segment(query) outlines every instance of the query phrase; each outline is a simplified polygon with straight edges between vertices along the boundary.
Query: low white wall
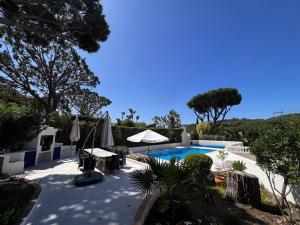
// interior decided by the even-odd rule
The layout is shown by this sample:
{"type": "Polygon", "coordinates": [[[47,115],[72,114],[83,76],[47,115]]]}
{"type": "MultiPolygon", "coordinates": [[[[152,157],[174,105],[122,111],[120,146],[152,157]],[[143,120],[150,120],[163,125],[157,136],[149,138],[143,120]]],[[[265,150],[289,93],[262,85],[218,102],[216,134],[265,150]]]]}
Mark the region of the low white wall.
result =
{"type": "Polygon", "coordinates": [[[9,156],[9,162],[13,162],[24,161],[24,156],[25,152],[23,151],[21,152],[15,152],[4,154],[8,156],[9,156]]]}
{"type": "Polygon", "coordinates": [[[24,171],[24,151],[23,154],[22,153],[22,152],[18,153],[10,153],[0,156],[4,158],[2,168],[1,167],[2,172],[11,175],[13,175],[21,173],[24,171]],[[22,159],[22,154],[23,156],[23,158],[22,159]]]}
{"type": "Polygon", "coordinates": [[[191,140],[192,144],[212,144],[224,146],[243,146],[243,143],[241,142],[228,141],[224,141],[208,140],[191,140]]]}
{"type": "Polygon", "coordinates": [[[76,145],[63,145],[65,146],[61,146],[60,159],[72,158],[76,156],[75,152],[76,150],[76,145]]]}
{"type": "Polygon", "coordinates": [[[54,145],[54,147],[59,147],[63,146],[63,143],[61,143],[55,142],[54,145]]]}
{"type": "MultiPolygon", "coordinates": [[[[149,149],[150,151],[153,150],[163,149],[167,148],[171,148],[181,146],[181,143],[171,143],[169,144],[153,145],[149,145],[149,149]]],[[[143,152],[148,151],[148,146],[142,146],[138,147],[132,147],[128,148],[129,152],[134,153],[143,152]]]]}

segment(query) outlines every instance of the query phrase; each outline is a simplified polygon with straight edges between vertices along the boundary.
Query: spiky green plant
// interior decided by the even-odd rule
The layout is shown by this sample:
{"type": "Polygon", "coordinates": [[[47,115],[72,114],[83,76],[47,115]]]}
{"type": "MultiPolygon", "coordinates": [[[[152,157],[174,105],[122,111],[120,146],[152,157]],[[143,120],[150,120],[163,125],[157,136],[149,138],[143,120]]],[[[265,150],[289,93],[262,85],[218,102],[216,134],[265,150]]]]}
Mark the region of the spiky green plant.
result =
{"type": "Polygon", "coordinates": [[[245,162],[238,160],[239,161],[234,161],[232,164],[232,168],[237,171],[243,171],[247,169],[245,162]]]}
{"type": "Polygon", "coordinates": [[[177,209],[184,204],[183,200],[186,193],[188,193],[188,184],[193,180],[194,176],[192,171],[190,167],[183,163],[176,160],[176,158],[172,158],[169,162],[162,161],[151,157],[146,159],[146,163],[150,166],[143,170],[139,170],[135,171],[131,174],[131,178],[134,184],[142,194],[146,194],[150,193],[154,191],[160,191],[161,195],[161,212],[162,210],[172,221],[175,217],[177,209]]]}
{"type": "Polygon", "coordinates": [[[146,162],[149,166],[149,168],[142,170],[137,170],[132,173],[131,176],[133,183],[139,190],[143,194],[147,194],[152,192],[155,190],[159,190],[163,193],[168,193],[172,195],[174,191],[183,188],[184,185],[193,179],[193,174],[191,168],[173,158],[168,162],[163,161],[150,157],[146,159],[146,162]]]}

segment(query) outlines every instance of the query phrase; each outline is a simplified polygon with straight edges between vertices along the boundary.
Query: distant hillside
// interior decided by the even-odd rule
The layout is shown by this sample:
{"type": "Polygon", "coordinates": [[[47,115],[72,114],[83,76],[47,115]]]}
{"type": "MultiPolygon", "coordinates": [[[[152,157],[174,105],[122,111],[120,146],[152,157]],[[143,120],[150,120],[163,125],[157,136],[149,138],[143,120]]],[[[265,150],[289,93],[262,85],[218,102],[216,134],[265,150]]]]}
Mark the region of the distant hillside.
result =
{"type": "Polygon", "coordinates": [[[275,120],[279,119],[283,120],[292,121],[299,122],[300,120],[300,113],[297,113],[293,114],[288,114],[275,117],[273,117],[267,120],[275,120]]]}
{"type": "MultiPolygon", "coordinates": [[[[296,113],[294,114],[290,114],[282,115],[265,119],[251,119],[243,118],[241,119],[235,118],[224,120],[224,124],[227,125],[237,125],[245,123],[260,123],[279,120],[284,120],[294,122],[300,122],[300,113],[296,113]]],[[[183,126],[187,128],[188,129],[194,129],[195,125],[196,124],[184,124],[183,126]]]]}
{"type": "Polygon", "coordinates": [[[267,126],[270,122],[279,121],[292,122],[296,124],[296,126],[300,128],[300,113],[296,114],[288,114],[270,118],[268,119],[248,119],[244,118],[240,119],[235,118],[229,119],[224,121],[223,125],[219,128],[217,133],[212,134],[208,133],[200,137],[195,134],[195,124],[185,124],[186,131],[192,135],[192,138],[215,139],[234,141],[242,141],[245,145],[249,145],[259,136],[262,129],[267,126]]]}

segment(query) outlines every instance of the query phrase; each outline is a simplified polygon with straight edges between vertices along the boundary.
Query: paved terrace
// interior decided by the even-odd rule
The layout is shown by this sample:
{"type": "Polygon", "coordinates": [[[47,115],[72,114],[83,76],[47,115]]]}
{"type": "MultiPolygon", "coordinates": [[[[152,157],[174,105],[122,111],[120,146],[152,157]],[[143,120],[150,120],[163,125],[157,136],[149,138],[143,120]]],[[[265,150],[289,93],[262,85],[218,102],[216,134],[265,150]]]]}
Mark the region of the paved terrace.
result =
{"type": "Polygon", "coordinates": [[[84,187],[75,187],[73,183],[74,176],[81,173],[77,167],[76,159],[69,160],[53,161],[41,164],[30,171],[26,172],[25,178],[36,181],[41,185],[42,189],[39,200],[29,215],[24,224],[29,225],[86,225],[90,224],[117,225],[128,225],[132,224],[135,213],[143,198],[132,184],[130,180],[129,175],[133,170],[143,168],[145,164],[138,163],[128,158],[126,167],[112,174],[105,176],[104,180],[97,184],[84,187]]]}

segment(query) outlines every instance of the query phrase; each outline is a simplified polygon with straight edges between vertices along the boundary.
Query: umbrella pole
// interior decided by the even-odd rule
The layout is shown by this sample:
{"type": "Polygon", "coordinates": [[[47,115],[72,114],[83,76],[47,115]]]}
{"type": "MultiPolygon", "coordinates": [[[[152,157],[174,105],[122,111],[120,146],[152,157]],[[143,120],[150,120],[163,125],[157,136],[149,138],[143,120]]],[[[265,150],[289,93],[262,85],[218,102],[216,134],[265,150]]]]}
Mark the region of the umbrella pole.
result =
{"type": "Polygon", "coordinates": [[[91,170],[91,161],[93,154],[94,144],[96,132],[96,128],[97,124],[94,128],[93,140],[92,144],[91,153],[89,159],[89,171],[88,176],[90,176],[91,170]]]}
{"type": "Polygon", "coordinates": [[[72,151],[73,143],[71,140],[71,145],[70,158],[71,158],[72,151]]]}
{"type": "Polygon", "coordinates": [[[93,128],[94,130],[92,145],[89,163],[89,169],[88,176],[90,176],[91,168],[91,160],[93,153],[95,138],[96,133],[96,129],[99,123],[99,122],[105,117],[103,116],[107,114],[107,110],[104,114],[102,114],[98,120],[93,128]]]}

